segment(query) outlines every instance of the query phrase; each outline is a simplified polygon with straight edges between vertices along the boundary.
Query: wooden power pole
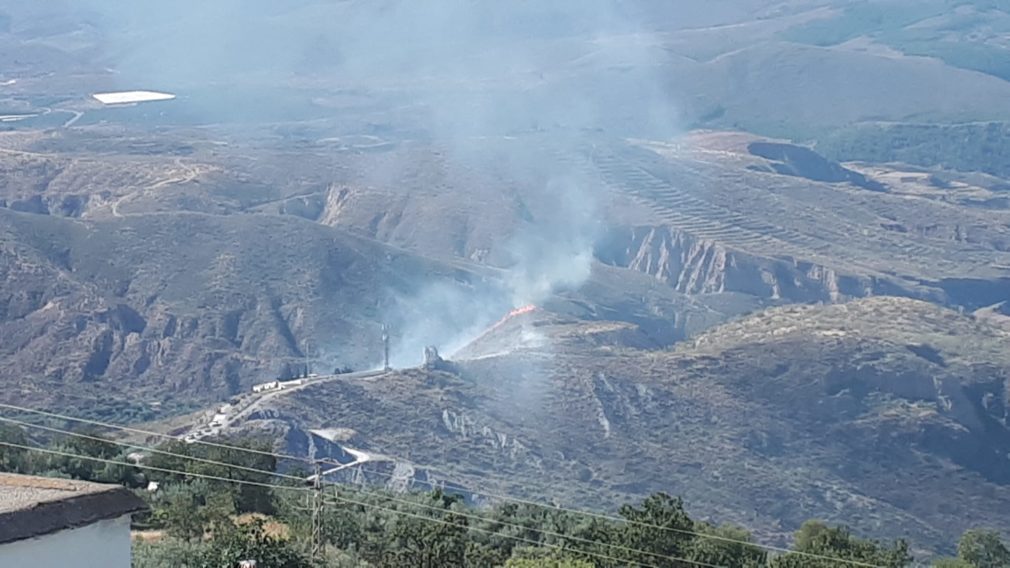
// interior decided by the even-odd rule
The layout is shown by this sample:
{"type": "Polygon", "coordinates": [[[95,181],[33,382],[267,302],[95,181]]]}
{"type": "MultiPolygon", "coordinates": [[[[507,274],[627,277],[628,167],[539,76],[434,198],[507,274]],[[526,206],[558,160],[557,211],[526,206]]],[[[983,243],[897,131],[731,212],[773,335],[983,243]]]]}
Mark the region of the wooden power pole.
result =
{"type": "Polygon", "coordinates": [[[322,470],[319,461],[314,461],[314,473],[312,506],[311,549],[311,554],[314,559],[319,560],[322,552],[322,530],[323,508],[324,504],[323,495],[322,470]]]}

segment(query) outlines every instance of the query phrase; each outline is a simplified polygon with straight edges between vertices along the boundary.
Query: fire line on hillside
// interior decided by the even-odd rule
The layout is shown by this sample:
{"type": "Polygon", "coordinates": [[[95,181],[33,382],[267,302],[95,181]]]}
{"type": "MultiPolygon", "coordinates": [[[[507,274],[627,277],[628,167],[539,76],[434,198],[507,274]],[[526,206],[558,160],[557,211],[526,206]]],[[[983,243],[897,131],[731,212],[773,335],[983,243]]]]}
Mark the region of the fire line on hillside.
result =
{"type": "Polygon", "coordinates": [[[512,319],[518,316],[534,312],[539,310],[538,306],[531,304],[511,310],[501,319],[492,325],[475,339],[473,341],[475,342],[489,335],[512,319]]]}

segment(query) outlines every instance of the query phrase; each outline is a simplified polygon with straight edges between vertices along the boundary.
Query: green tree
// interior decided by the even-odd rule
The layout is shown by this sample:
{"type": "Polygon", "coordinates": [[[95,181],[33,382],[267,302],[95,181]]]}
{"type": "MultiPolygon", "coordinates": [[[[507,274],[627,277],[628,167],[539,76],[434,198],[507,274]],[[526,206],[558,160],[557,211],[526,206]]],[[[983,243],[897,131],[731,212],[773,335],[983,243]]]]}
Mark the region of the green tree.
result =
{"type": "Polygon", "coordinates": [[[932,564],[933,568],[975,568],[971,564],[959,558],[940,558],[935,560],[932,564]]]}
{"type": "Polygon", "coordinates": [[[990,530],[974,529],[965,532],[958,544],[958,558],[966,562],[975,568],[1010,568],[1010,551],[1002,541],[998,532],[990,530]]]}
{"type": "Polygon", "coordinates": [[[836,568],[841,564],[836,561],[814,558],[813,555],[861,562],[887,568],[900,568],[909,565],[912,560],[906,542],[898,540],[893,546],[887,546],[875,541],[860,539],[851,535],[846,527],[830,527],[819,521],[806,521],[796,534],[794,548],[798,553],[790,553],[774,558],[770,563],[771,568],[836,568]]]}
{"type": "MultiPolygon", "coordinates": [[[[621,508],[620,515],[628,521],[623,527],[618,536],[617,543],[626,549],[633,549],[644,553],[623,551],[620,555],[624,559],[643,564],[664,567],[678,565],[674,562],[660,557],[674,557],[683,558],[688,554],[693,537],[690,533],[694,528],[694,523],[684,509],[682,500],[663,493],[657,493],[645,499],[640,507],[626,505],[621,508]]],[[[609,555],[617,556],[619,551],[616,550],[609,555]]]]}
{"type": "Polygon", "coordinates": [[[252,522],[238,526],[228,521],[216,523],[213,528],[213,536],[206,550],[202,553],[198,564],[199,568],[230,568],[238,566],[240,560],[255,560],[258,568],[312,568],[312,562],[288,540],[269,535],[265,532],[263,520],[257,519],[252,522]]]}
{"type": "Polygon", "coordinates": [[[410,512],[415,515],[423,515],[423,517],[401,515],[396,518],[390,535],[395,543],[389,554],[384,556],[384,564],[392,566],[415,566],[423,568],[431,568],[447,566],[465,566],[468,527],[467,518],[460,515],[455,511],[462,505],[462,498],[436,491],[424,496],[422,503],[438,510],[421,512],[415,509],[410,512]]]}
{"type": "Polygon", "coordinates": [[[484,535],[476,535],[471,532],[471,538],[467,543],[467,547],[465,553],[466,565],[475,567],[482,566],[503,566],[509,559],[509,554],[507,551],[511,550],[511,546],[503,546],[496,540],[485,539],[479,542],[474,541],[475,537],[484,535]]]}
{"type": "Polygon", "coordinates": [[[167,483],[160,489],[151,503],[152,511],[152,520],[156,525],[165,529],[170,535],[183,540],[198,540],[204,537],[206,528],[214,521],[224,521],[233,512],[230,501],[227,496],[216,496],[207,482],[200,480],[194,480],[188,483],[167,483]]]}
{"type": "Polygon", "coordinates": [[[361,542],[365,536],[365,529],[363,525],[365,513],[360,505],[342,503],[337,505],[332,505],[325,510],[323,518],[323,536],[327,542],[340,549],[347,549],[361,542]]]}
{"type": "Polygon", "coordinates": [[[761,548],[744,543],[751,542],[751,534],[742,528],[726,525],[717,527],[706,523],[698,523],[695,530],[700,533],[712,536],[717,538],[696,537],[690,544],[687,557],[693,561],[730,568],[754,568],[766,566],[767,562],[767,554],[761,548]]]}
{"type": "Polygon", "coordinates": [[[91,428],[80,431],[81,436],[68,436],[63,445],[69,452],[80,455],[109,460],[113,459],[120,454],[122,447],[109,440],[99,432],[91,428]]]}
{"type": "MultiPolygon", "coordinates": [[[[208,481],[207,486],[212,493],[229,496],[235,513],[256,513],[273,514],[276,510],[273,491],[269,486],[275,479],[270,473],[276,471],[276,458],[268,454],[271,449],[268,444],[241,440],[229,441],[228,445],[255,450],[255,452],[175,441],[163,445],[158,448],[174,455],[154,454],[145,459],[145,464],[159,468],[221,479],[208,481]],[[188,459],[189,456],[226,465],[221,465],[188,459]],[[234,483],[234,481],[246,481],[252,483],[234,483]]],[[[151,472],[152,479],[168,482],[185,483],[189,478],[181,474],[151,472]]]]}
{"type": "Polygon", "coordinates": [[[505,563],[505,568],[594,568],[594,564],[587,561],[576,559],[552,556],[549,555],[541,558],[514,558],[505,563]]]}
{"type": "Polygon", "coordinates": [[[495,533],[493,537],[481,537],[486,544],[501,554],[498,566],[512,556],[514,547],[528,544],[539,550],[535,543],[550,546],[552,551],[559,547],[566,549],[569,557],[598,562],[600,554],[613,556],[610,544],[618,544],[617,524],[571,513],[557,508],[513,503],[504,503],[498,505],[486,515],[487,520],[477,528],[495,533]]]}
{"type": "Polygon", "coordinates": [[[152,542],[141,539],[134,540],[132,548],[132,568],[197,568],[209,544],[202,541],[187,542],[171,538],[167,538],[152,542]]]}
{"type": "Polygon", "coordinates": [[[81,436],[67,436],[54,444],[56,450],[72,455],[51,455],[46,458],[48,469],[57,471],[74,479],[107,483],[118,483],[130,486],[137,486],[143,477],[136,469],[130,466],[110,463],[106,461],[125,462],[126,458],[123,447],[107,439],[99,432],[93,429],[87,429],[80,432],[81,436]]]}
{"type": "MultiPolygon", "coordinates": [[[[626,535],[624,526],[611,521],[603,521],[595,518],[587,519],[581,515],[575,515],[565,512],[561,518],[563,524],[559,524],[557,532],[573,537],[573,539],[558,538],[556,544],[560,544],[568,551],[563,558],[572,557],[586,561],[600,567],[625,566],[627,553],[623,548],[627,546],[622,540],[626,535]],[[585,554],[576,554],[577,551],[585,554]]],[[[656,557],[650,557],[649,565],[656,565],[656,557]]]]}
{"type": "MultiPolygon", "coordinates": [[[[608,566],[608,564],[602,564],[603,560],[597,557],[592,560],[581,558],[572,551],[560,550],[553,547],[539,547],[531,545],[515,547],[512,557],[503,565],[507,568],[575,568],[608,566]]],[[[613,565],[624,567],[624,563],[613,565]]]]}
{"type": "MultiPolygon", "coordinates": [[[[0,471],[15,473],[31,473],[30,461],[28,455],[28,450],[6,446],[0,446],[0,471]]],[[[0,441],[23,446],[28,446],[28,441],[27,436],[22,428],[13,425],[5,424],[0,424],[0,441]]]]}

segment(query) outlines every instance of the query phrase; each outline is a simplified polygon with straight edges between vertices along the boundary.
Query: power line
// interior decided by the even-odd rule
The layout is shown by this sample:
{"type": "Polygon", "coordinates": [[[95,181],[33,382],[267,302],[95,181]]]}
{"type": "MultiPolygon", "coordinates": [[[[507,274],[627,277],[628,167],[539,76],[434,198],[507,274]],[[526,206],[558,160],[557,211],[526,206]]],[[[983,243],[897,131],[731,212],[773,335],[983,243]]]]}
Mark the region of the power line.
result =
{"type": "MultiPolygon", "coordinates": [[[[444,520],[399,510],[371,503],[362,502],[336,496],[332,497],[341,503],[326,502],[330,505],[349,504],[373,508],[404,516],[455,527],[480,532],[502,538],[514,540],[541,547],[551,548],[556,550],[565,551],[563,547],[538,541],[515,535],[507,535],[484,529],[467,525],[463,526],[444,520]]],[[[584,551],[579,551],[583,554],[606,560],[622,563],[628,563],[648,568],[657,568],[653,565],[645,564],[640,562],[618,558],[603,554],[584,551]]],[[[705,568],[727,568],[720,566],[702,563],[698,563],[688,560],[674,559],[679,561],[690,562],[705,568]]],[[[454,515],[461,515],[457,512],[446,511],[454,515]]]]}
{"type": "MultiPolygon", "coordinates": [[[[73,417],[50,412],[7,404],[0,403],[1,408],[36,414],[53,418],[76,422],[143,435],[179,441],[179,437],[156,432],[142,430],[130,427],[81,418],[73,417]]],[[[230,449],[270,456],[280,459],[299,461],[312,464],[312,461],[306,458],[259,450],[200,440],[195,440],[191,443],[226,449],[230,449]]]]}
{"type": "Polygon", "coordinates": [[[153,466],[132,463],[71,453],[51,449],[12,443],[0,440],[0,445],[20,449],[39,452],[92,461],[141,469],[145,469],[167,473],[205,479],[233,483],[277,489],[298,491],[305,492],[310,490],[309,488],[288,486],[243,480],[175,470],[153,466]]]}
{"type": "MultiPolygon", "coordinates": [[[[760,548],[769,551],[795,555],[813,559],[833,561],[866,568],[884,568],[874,564],[813,553],[798,551],[772,545],[768,545],[690,530],[635,521],[614,515],[558,506],[547,505],[533,501],[480,491],[481,494],[504,501],[513,502],[546,509],[553,509],[600,519],[653,529],[666,531],[729,543],[760,548]]],[[[107,428],[165,438],[178,441],[177,437],[165,434],[140,430],[124,426],[67,416],[49,412],[0,403],[0,407],[71,421],[100,426],[107,428]]],[[[288,459],[313,464],[312,460],[299,457],[211,442],[195,441],[194,443],[215,447],[271,456],[280,459],[288,459]]],[[[361,468],[361,471],[391,478],[391,474],[361,468]]],[[[438,487],[430,481],[414,480],[433,488],[438,487]]]]}
{"type": "MultiPolygon", "coordinates": [[[[885,568],[878,565],[852,560],[793,550],[783,547],[763,544],[690,530],[636,521],[613,515],[591,511],[544,504],[533,501],[485,492],[478,489],[475,493],[508,502],[512,502],[544,509],[557,510],[604,520],[652,529],[661,530],[717,541],[759,548],[768,551],[801,556],[813,559],[825,560],[844,563],[865,568],[885,568]]],[[[361,471],[366,474],[373,474],[393,479],[392,474],[371,470],[367,470],[361,467],[361,471]]],[[[414,481],[434,489],[442,488],[437,484],[426,480],[415,479],[414,481]]]]}
{"type": "MultiPolygon", "coordinates": [[[[690,562],[688,560],[651,552],[608,543],[604,543],[584,538],[551,531],[493,519],[479,515],[470,514],[462,512],[453,511],[452,514],[469,519],[481,521],[491,521],[503,526],[524,530],[537,532],[543,535],[591,544],[598,544],[626,552],[646,555],[665,560],[690,562]]],[[[377,496],[394,502],[435,511],[444,511],[444,509],[434,506],[407,500],[374,492],[358,490],[367,495],[377,496]]],[[[328,484],[336,488],[336,484],[328,484]]],[[[713,566],[711,565],[699,564],[703,566],[713,566]]]]}
{"type": "MultiPolygon", "coordinates": [[[[305,492],[313,490],[308,488],[284,486],[182,471],[131,463],[37,447],[0,441],[1,446],[62,456],[127,467],[132,467],[204,479],[232,483],[305,492]]],[[[333,495],[334,499],[345,503],[374,508],[431,522],[453,525],[446,521],[377,505],[348,499],[333,495]]],[[[500,534],[490,530],[466,526],[467,529],[486,533],[491,535],[525,542],[531,544],[564,550],[558,546],[516,536],[500,534]]],[[[590,552],[582,553],[599,558],[621,562],[631,562],[639,566],[649,567],[650,565],[634,561],[627,561],[606,555],[590,552]]],[[[663,557],[672,560],[688,562],[706,568],[726,568],[720,566],[669,557],[663,557]]],[[[470,518],[471,516],[455,512],[451,513],[458,516],[470,518]]],[[[558,535],[562,538],[579,539],[558,535]]],[[[597,544],[587,539],[581,539],[591,543],[597,544]]],[[[481,520],[488,520],[480,517],[475,517],[481,520]]],[[[645,551],[634,551],[647,554],[645,551]]],[[[506,523],[499,523],[508,526],[506,523]]]]}
{"type": "MultiPolygon", "coordinates": [[[[96,436],[39,425],[0,416],[0,421],[43,430],[54,433],[126,447],[228,468],[300,481],[304,478],[244,466],[165,451],[129,443],[110,440],[96,436]]],[[[317,555],[321,547],[321,518],[320,514],[322,481],[317,465],[313,486],[312,523],[313,556],[317,555]]],[[[570,535],[566,535],[542,529],[501,521],[493,521],[503,526],[537,532],[547,536],[592,544],[602,544],[592,540],[570,535]]],[[[374,491],[359,489],[361,493],[386,499],[410,506],[439,511],[443,509],[426,504],[410,501],[374,491]]],[[[662,559],[678,561],[683,560],[668,556],[608,543],[604,546],[629,552],[651,556],[662,559]]],[[[459,512],[455,512],[458,516],[479,521],[490,521],[487,517],[459,512]]],[[[330,483],[326,484],[337,488],[338,484],[330,483]]],[[[89,456],[78,456],[88,460],[89,456]]]]}
{"type": "Polygon", "coordinates": [[[132,448],[166,456],[189,460],[201,463],[235,469],[255,473],[300,481],[304,481],[304,478],[266,470],[262,470],[241,465],[202,458],[138,445],[99,437],[26,422],[0,416],[0,421],[43,430],[53,433],[117,445],[121,447],[132,448]]]}

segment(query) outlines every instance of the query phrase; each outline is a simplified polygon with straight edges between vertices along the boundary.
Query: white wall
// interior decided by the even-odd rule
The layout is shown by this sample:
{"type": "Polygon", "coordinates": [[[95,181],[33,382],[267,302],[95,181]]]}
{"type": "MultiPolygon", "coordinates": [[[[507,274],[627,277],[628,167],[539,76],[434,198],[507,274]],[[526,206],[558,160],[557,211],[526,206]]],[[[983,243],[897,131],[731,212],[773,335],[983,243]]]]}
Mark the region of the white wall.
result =
{"type": "Polygon", "coordinates": [[[63,531],[32,539],[19,541],[0,545],[0,568],[131,568],[130,516],[126,515],[120,518],[103,521],[77,529],[63,531]]]}

